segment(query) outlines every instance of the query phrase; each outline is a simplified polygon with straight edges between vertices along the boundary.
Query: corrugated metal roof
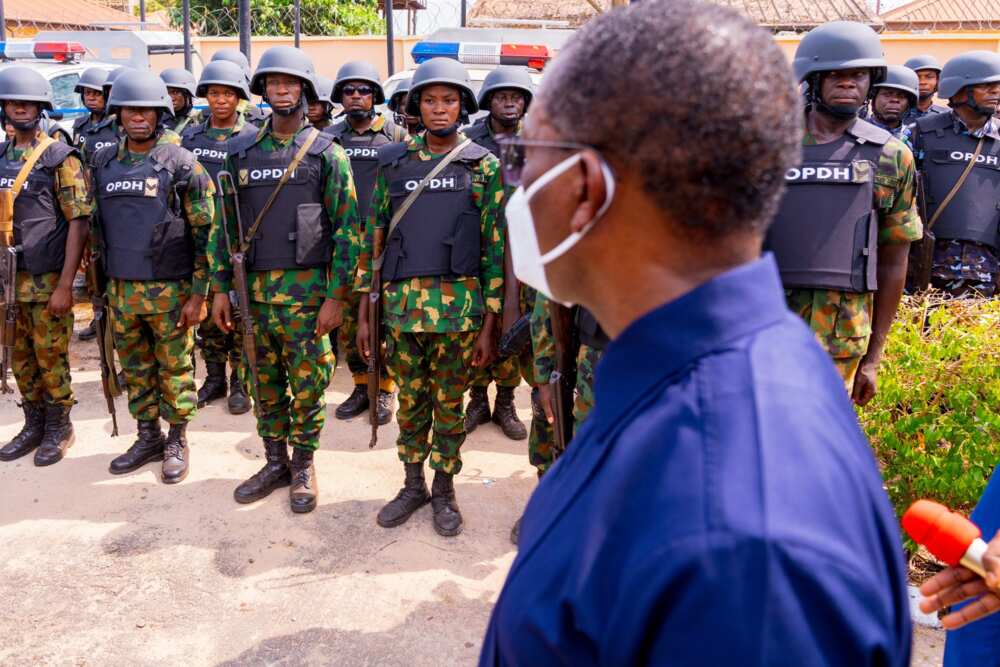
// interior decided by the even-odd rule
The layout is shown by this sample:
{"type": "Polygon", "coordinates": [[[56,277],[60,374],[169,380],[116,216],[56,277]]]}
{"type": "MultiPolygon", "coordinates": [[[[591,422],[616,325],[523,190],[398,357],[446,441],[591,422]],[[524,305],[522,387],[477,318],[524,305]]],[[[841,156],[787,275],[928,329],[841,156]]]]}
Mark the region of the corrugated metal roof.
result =
{"type": "Polygon", "coordinates": [[[889,30],[1000,30],[1000,0],[916,0],[880,15],[889,30]]]}
{"type": "MultiPolygon", "coordinates": [[[[804,31],[831,20],[854,20],[880,27],[880,21],[868,8],[865,0],[713,0],[718,4],[731,7],[746,14],[759,25],[774,31],[804,31]]],[[[493,19],[537,21],[542,20],[567,22],[571,28],[579,26],[597,14],[597,10],[591,5],[590,0],[478,0],[470,11],[470,19],[493,19]]],[[[605,8],[610,5],[609,0],[593,0],[594,4],[605,8]]]]}
{"type": "Polygon", "coordinates": [[[3,0],[5,20],[9,22],[31,22],[48,25],[88,26],[92,23],[138,21],[136,17],[109,7],[84,0],[3,0]]]}

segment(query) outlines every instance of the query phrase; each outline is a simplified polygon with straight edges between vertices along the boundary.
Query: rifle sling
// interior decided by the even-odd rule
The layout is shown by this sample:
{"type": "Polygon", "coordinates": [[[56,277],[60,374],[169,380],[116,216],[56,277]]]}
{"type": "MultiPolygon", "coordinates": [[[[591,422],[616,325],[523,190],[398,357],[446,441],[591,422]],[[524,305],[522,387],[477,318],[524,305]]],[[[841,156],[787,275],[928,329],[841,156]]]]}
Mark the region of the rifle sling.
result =
{"type": "Polygon", "coordinates": [[[249,250],[253,239],[260,227],[264,218],[291,175],[297,168],[320,133],[317,129],[313,127],[300,148],[287,168],[257,216],[253,224],[247,232],[245,238],[241,239],[240,252],[245,253],[249,250]]]}

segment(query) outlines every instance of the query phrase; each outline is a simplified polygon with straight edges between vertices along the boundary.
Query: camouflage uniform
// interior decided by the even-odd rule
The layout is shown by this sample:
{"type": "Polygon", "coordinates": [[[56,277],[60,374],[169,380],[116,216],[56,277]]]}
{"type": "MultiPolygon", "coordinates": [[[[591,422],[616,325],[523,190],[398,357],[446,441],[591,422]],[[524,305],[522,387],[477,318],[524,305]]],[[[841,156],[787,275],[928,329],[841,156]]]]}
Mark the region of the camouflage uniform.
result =
{"type": "MultiPolygon", "coordinates": [[[[797,288],[784,290],[788,306],[808,323],[823,346],[831,356],[849,391],[853,386],[855,374],[867,350],[872,328],[873,293],[858,293],[820,289],[797,288]]],[[[873,197],[879,223],[878,245],[909,243],[922,237],[922,227],[915,204],[915,167],[912,152],[900,141],[893,139],[884,145],[876,171],[873,197]]],[[[802,145],[812,145],[817,142],[806,130],[802,145]]]]}
{"type": "MultiPolygon", "coordinates": [[[[325,422],[325,393],[336,361],[327,336],[317,337],[315,332],[319,310],[325,299],[346,301],[350,288],[353,264],[349,235],[351,229],[357,227],[357,201],[349,161],[340,145],[333,144],[320,156],[323,163],[323,204],[335,229],[330,267],[255,271],[248,272],[248,290],[257,346],[257,377],[259,414],[257,428],[260,438],[286,442],[292,447],[312,451],[318,449],[320,433],[325,422]]],[[[209,243],[209,252],[213,260],[213,291],[227,294],[231,286],[231,264],[221,224],[214,227],[209,243]]],[[[274,135],[268,122],[258,134],[260,149],[268,153],[285,149],[294,138],[280,138],[274,135]]],[[[230,192],[224,200],[230,222],[235,219],[230,192]]],[[[233,170],[233,158],[231,154],[224,168],[240,178],[233,170]]],[[[234,227],[228,231],[234,241],[238,238],[234,227]]],[[[311,130],[305,124],[298,132],[311,130]]],[[[245,376],[244,385],[251,386],[245,376]]]]}
{"type": "MultiPolygon", "coordinates": [[[[549,300],[539,293],[535,301],[531,319],[531,328],[534,358],[534,378],[539,384],[548,383],[555,368],[556,349],[548,309],[549,300]]],[[[581,343],[577,355],[577,376],[573,414],[576,431],[580,428],[594,406],[594,376],[596,367],[602,356],[602,350],[581,343]]],[[[534,441],[534,420],[532,426],[532,439],[529,443],[531,462],[543,472],[554,463],[557,453],[554,448],[554,441],[534,441]]]]}
{"type": "MultiPolygon", "coordinates": [[[[983,244],[967,241],[951,239],[936,239],[935,243],[931,276],[931,286],[954,296],[976,294],[986,297],[993,297],[997,292],[997,283],[1000,278],[1000,255],[992,248],[983,244]]],[[[971,133],[956,115],[956,122],[955,128],[956,132],[979,138],[988,131],[995,135],[1000,129],[1000,121],[996,117],[992,118],[979,130],[971,133]]],[[[911,148],[914,148],[913,135],[913,126],[907,128],[903,138],[911,148]]],[[[919,171],[925,156],[922,149],[917,148],[914,153],[919,171]]]]}
{"type": "Polygon", "coordinates": [[[192,107],[187,113],[179,116],[165,116],[162,122],[163,127],[174,132],[180,136],[187,127],[196,125],[200,123],[204,120],[201,110],[192,107]]]}
{"type": "MultiPolygon", "coordinates": [[[[462,467],[460,448],[465,439],[463,397],[468,385],[473,349],[486,312],[500,314],[503,283],[503,241],[498,223],[503,193],[498,160],[490,154],[475,165],[473,173],[472,196],[481,213],[481,270],[478,276],[447,277],[427,276],[386,283],[383,288],[384,325],[387,332],[387,365],[390,375],[399,387],[399,408],[397,414],[400,433],[397,443],[399,459],[405,463],[419,463],[429,458],[432,469],[456,475],[462,467]]],[[[389,185],[381,171],[377,179],[358,265],[356,290],[363,293],[370,291],[373,240],[375,227],[387,230],[392,214],[389,185]]],[[[408,139],[408,159],[430,160],[443,158],[427,150],[423,135],[408,139]]],[[[458,141],[465,141],[464,135],[459,132],[458,141]]]]}
{"type": "Polygon", "coordinates": [[[260,107],[247,100],[242,99],[238,102],[237,109],[237,113],[244,122],[252,124],[259,127],[263,127],[267,120],[267,116],[260,107]]]}
{"type": "MultiPolygon", "coordinates": [[[[206,255],[206,245],[215,214],[214,185],[204,168],[195,161],[188,185],[181,198],[183,209],[194,243],[195,267],[191,279],[142,281],[114,279],[109,281],[107,291],[115,344],[125,376],[130,414],[138,421],[154,421],[161,417],[172,425],[188,423],[196,413],[197,399],[192,358],[194,341],[193,328],[178,328],[182,307],[191,295],[207,296],[209,284],[209,267],[206,255]]],[[[124,164],[141,164],[148,155],[127,150],[127,139],[122,138],[115,159],[124,164]]],[[[180,136],[171,131],[163,130],[156,144],[181,144],[180,136]]],[[[99,210],[94,217],[92,237],[97,243],[102,237],[99,210]]]]}
{"type": "MultiPolygon", "coordinates": [[[[68,349],[73,326],[73,311],[60,316],[51,315],[47,307],[48,301],[59,284],[60,272],[51,272],[32,275],[23,270],[16,273],[15,296],[19,305],[15,332],[15,343],[12,353],[11,364],[18,387],[24,401],[71,407],[75,402],[71,384],[68,349]]],[[[57,197],[63,217],[68,221],[91,217],[94,206],[81,159],[70,154],[54,171],[57,197]]],[[[7,157],[13,161],[24,161],[31,155],[37,145],[37,140],[26,150],[15,149],[13,141],[6,144],[7,157]]]]}

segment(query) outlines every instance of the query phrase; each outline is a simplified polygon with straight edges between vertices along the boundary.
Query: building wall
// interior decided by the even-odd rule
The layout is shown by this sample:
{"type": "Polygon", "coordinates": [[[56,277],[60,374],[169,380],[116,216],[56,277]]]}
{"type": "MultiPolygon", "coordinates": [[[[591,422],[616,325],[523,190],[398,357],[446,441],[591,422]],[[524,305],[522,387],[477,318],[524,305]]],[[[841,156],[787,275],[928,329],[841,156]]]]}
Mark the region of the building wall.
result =
{"type": "MultiPolygon", "coordinates": [[[[942,63],[960,53],[971,50],[979,50],[1000,51],[1000,33],[935,33],[921,34],[901,33],[884,33],[880,35],[886,57],[890,64],[901,64],[913,56],[928,53],[935,55],[942,63]]],[[[778,35],[775,39],[791,60],[802,35],[778,35]]]]}

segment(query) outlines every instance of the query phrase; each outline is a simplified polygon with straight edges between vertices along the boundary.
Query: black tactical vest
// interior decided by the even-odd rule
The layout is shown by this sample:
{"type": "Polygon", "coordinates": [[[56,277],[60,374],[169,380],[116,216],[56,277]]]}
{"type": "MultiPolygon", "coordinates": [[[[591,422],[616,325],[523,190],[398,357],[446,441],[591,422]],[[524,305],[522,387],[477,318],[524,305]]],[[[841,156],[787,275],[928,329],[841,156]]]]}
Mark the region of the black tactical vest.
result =
{"type": "MultiPolygon", "coordinates": [[[[29,174],[14,202],[14,241],[19,250],[17,258],[17,270],[36,275],[52,272],[61,272],[64,262],[68,225],[55,193],[55,170],[70,155],[79,155],[73,147],[57,141],[48,147],[29,174]]],[[[8,148],[12,147],[10,142],[2,142],[0,146],[0,189],[11,189],[24,161],[9,159],[8,148]]]]}
{"type": "Polygon", "coordinates": [[[189,151],[173,144],[161,144],[154,147],[143,162],[137,165],[127,165],[117,160],[117,147],[107,147],[94,156],[93,178],[103,239],[105,269],[109,277],[126,280],[178,280],[190,278],[194,269],[194,244],[190,229],[184,217],[181,198],[186,190],[195,162],[194,157],[189,151]]]}
{"type": "Polygon", "coordinates": [[[609,338],[592,313],[585,308],[581,307],[577,309],[576,322],[581,343],[597,350],[603,350],[611,340],[609,338]]]}
{"type": "Polygon", "coordinates": [[[489,120],[488,114],[463,130],[466,137],[471,139],[476,143],[485,148],[498,158],[500,155],[500,148],[498,143],[486,125],[489,120]]]}
{"type": "Polygon", "coordinates": [[[877,290],[876,272],[878,221],[874,203],[874,178],[884,145],[892,138],[888,132],[859,118],[841,138],[826,144],[803,146],[803,162],[785,173],[787,189],[778,213],[767,235],[764,247],[774,252],[785,288],[825,289],[861,293],[877,290]]]}
{"type": "MultiPolygon", "coordinates": [[[[481,213],[472,198],[473,170],[480,161],[489,155],[488,150],[472,143],[425,187],[386,242],[383,278],[389,281],[421,276],[445,276],[450,277],[479,276],[481,260],[481,213]]],[[[410,156],[404,143],[390,144],[380,152],[380,165],[388,182],[393,214],[400,207],[421,180],[438,165],[437,160],[421,160],[410,156]]]]}
{"type": "Polygon", "coordinates": [[[371,199],[375,184],[378,168],[378,148],[394,142],[394,126],[388,121],[379,132],[374,133],[370,132],[360,135],[350,130],[346,120],[342,120],[323,131],[333,137],[344,149],[351,163],[353,177],[357,194],[359,217],[363,224],[367,220],[371,199]]]}
{"type": "Polygon", "coordinates": [[[106,146],[117,145],[119,138],[114,116],[107,116],[95,124],[89,115],[77,119],[74,123],[74,144],[89,162],[98,150],[106,146]]]}
{"type": "MultiPolygon", "coordinates": [[[[962,240],[984,244],[995,249],[1000,248],[1000,158],[1000,141],[987,135],[974,168],[935,224],[932,230],[937,238],[962,240]]],[[[974,154],[979,139],[966,134],[956,134],[953,129],[954,118],[953,114],[929,114],[916,122],[917,142],[923,150],[922,168],[928,216],[933,216],[939,205],[958,180],[974,154]]]]}
{"type": "MultiPolygon", "coordinates": [[[[333,226],[323,203],[322,155],[333,143],[332,137],[320,133],[295,171],[289,178],[265,216],[254,238],[248,255],[248,269],[254,271],[311,268],[326,266],[331,262],[333,226]],[[303,250],[304,239],[299,240],[299,234],[311,235],[308,251],[303,250]]],[[[244,231],[251,226],[311,130],[299,132],[285,149],[267,152],[261,149],[255,135],[230,140],[229,151],[239,189],[240,213],[244,231]]]]}
{"type": "MultiPolygon", "coordinates": [[[[258,130],[249,124],[245,124],[239,132],[232,134],[224,141],[217,141],[207,136],[208,122],[208,120],[186,129],[182,136],[182,145],[192,153],[199,162],[208,172],[214,183],[228,155],[228,149],[231,141],[238,137],[255,136],[258,130]]],[[[218,184],[216,183],[218,195],[218,184]]]]}

